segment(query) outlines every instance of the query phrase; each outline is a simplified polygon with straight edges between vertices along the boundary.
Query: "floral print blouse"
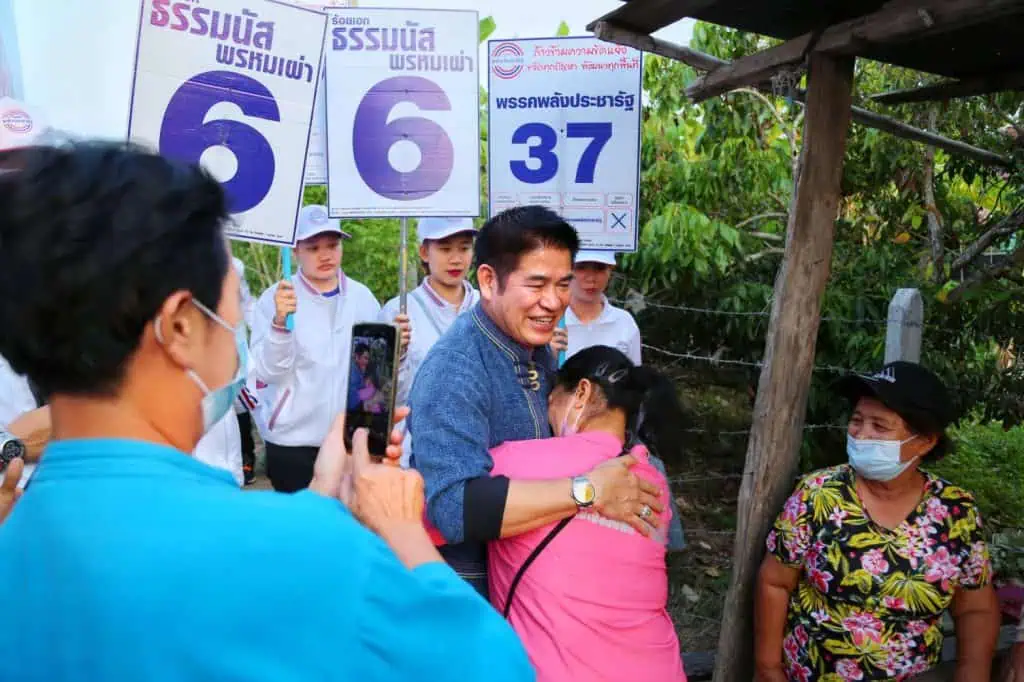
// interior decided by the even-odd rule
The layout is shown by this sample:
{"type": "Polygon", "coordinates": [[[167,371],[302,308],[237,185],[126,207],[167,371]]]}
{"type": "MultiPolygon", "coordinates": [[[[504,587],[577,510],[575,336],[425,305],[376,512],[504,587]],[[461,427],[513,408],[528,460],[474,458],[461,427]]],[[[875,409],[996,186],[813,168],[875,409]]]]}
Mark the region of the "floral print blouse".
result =
{"type": "Polygon", "coordinates": [[[906,679],[930,669],[939,662],[942,648],[941,615],[949,607],[956,589],[979,589],[991,581],[989,550],[981,535],[981,520],[971,494],[925,471],[925,495],[915,510],[893,531],[875,524],[868,516],[854,487],[855,477],[848,464],[809,474],[788,500],[767,539],[767,549],[785,565],[801,570],[800,580],[790,599],[783,649],[787,676],[792,682],[906,679]]]}

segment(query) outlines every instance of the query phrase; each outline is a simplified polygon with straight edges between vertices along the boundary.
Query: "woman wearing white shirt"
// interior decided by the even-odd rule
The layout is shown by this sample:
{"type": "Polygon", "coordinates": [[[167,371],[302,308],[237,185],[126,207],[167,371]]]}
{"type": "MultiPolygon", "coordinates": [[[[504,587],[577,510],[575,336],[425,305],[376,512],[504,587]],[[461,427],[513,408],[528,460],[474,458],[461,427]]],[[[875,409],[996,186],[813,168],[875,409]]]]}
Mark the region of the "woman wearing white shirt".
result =
{"type": "Polygon", "coordinates": [[[352,324],[365,321],[377,321],[381,306],[366,286],[345,276],[341,268],[343,238],[350,237],[340,229],[339,221],[330,219],[324,206],[310,205],[300,211],[295,252],[300,271],[290,279],[272,286],[260,296],[253,313],[251,377],[260,388],[261,412],[259,421],[266,447],[268,476],[275,490],[293,492],[307,487],[311,479],[317,451],[337,415],[346,409],[352,324]],[[293,330],[289,330],[286,323],[288,315],[294,316],[293,330]]]}
{"type": "MultiPolygon", "coordinates": [[[[428,351],[448,329],[458,316],[472,308],[479,301],[479,294],[466,280],[473,258],[473,246],[476,230],[470,218],[424,218],[418,221],[419,255],[427,274],[420,285],[407,295],[407,313],[413,334],[400,365],[396,405],[406,405],[413,380],[428,351]]],[[[381,321],[391,321],[399,314],[400,302],[398,296],[385,303],[380,316],[381,321]]],[[[407,432],[403,445],[402,466],[408,466],[411,450],[411,437],[407,432]]]]}
{"type": "Polygon", "coordinates": [[[574,279],[570,287],[571,295],[570,305],[565,314],[566,331],[568,336],[567,358],[586,348],[598,345],[606,345],[620,350],[636,365],[641,365],[641,339],[639,329],[632,315],[625,310],[611,305],[605,295],[615,263],[615,253],[581,250],[576,256],[574,268],[574,279]]]}

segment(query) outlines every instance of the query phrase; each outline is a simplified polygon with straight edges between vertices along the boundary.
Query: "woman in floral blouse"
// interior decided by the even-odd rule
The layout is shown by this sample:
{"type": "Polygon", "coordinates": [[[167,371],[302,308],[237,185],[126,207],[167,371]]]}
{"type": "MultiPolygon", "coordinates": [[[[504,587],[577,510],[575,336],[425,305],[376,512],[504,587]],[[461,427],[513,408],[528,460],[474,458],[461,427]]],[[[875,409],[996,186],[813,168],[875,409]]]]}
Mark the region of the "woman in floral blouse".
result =
{"type": "Polygon", "coordinates": [[[981,531],[981,520],[971,494],[919,468],[920,463],[939,459],[951,448],[945,430],[953,418],[946,388],[934,374],[913,363],[895,362],[871,377],[849,376],[836,384],[836,390],[855,407],[848,426],[848,464],[812,473],[803,480],[786,503],[767,540],[768,555],[760,568],[755,618],[757,682],[828,682],[909,679],[938,664],[942,649],[941,615],[949,607],[955,620],[958,646],[956,682],[988,681],[998,628],[998,608],[991,582],[990,556],[981,531]]]}

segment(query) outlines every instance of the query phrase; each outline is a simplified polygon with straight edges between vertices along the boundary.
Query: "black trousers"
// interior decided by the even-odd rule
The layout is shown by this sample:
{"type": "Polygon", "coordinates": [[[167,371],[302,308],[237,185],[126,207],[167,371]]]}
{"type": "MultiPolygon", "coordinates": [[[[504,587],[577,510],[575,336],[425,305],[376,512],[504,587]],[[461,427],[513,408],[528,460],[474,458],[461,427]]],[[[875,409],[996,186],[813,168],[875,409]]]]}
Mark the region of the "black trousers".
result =
{"type": "Polygon", "coordinates": [[[318,448],[309,446],[281,446],[266,441],[266,459],[267,475],[275,491],[284,492],[296,492],[308,487],[313,477],[314,465],[318,452],[318,448]]]}
{"type": "Polygon", "coordinates": [[[252,430],[253,426],[251,416],[248,411],[244,411],[236,416],[237,418],[241,437],[242,457],[243,469],[249,471],[254,471],[255,467],[255,444],[252,430]]]}

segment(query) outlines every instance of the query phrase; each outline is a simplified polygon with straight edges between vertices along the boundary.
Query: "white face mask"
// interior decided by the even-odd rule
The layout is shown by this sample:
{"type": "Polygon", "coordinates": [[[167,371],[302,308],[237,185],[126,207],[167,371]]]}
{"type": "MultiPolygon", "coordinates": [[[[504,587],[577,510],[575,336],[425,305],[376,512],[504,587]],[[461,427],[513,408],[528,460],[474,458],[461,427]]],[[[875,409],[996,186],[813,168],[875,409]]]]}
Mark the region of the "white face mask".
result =
{"type": "MultiPolygon", "coordinates": [[[[198,301],[193,299],[193,303],[197,308],[211,319],[234,335],[236,344],[237,369],[232,381],[212,392],[195,371],[190,368],[186,370],[187,375],[199,387],[203,394],[201,406],[203,418],[203,434],[207,433],[222,419],[227,415],[244,386],[247,374],[248,350],[243,336],[217,314],[198,301]]],[[[160,317],[155,322],[155,334],[159,343],[163,344],[160,317]]]]}
{"type": "Polygon", "coordinates": [[[901,462],[901,446],[913,440],[918,436],[913,436],[904,441],[872,440],[865,439],[859,440],[848,434],[847,445],[848,458],[851,465],[865,479],[884,482],[893,480],[906,471],[913,463],[915,458],[905,462],[901,462]]]}

